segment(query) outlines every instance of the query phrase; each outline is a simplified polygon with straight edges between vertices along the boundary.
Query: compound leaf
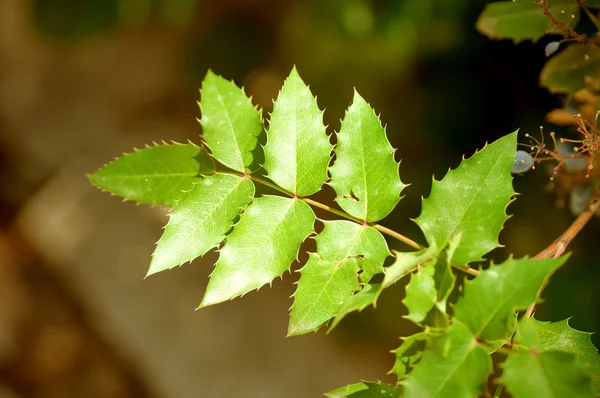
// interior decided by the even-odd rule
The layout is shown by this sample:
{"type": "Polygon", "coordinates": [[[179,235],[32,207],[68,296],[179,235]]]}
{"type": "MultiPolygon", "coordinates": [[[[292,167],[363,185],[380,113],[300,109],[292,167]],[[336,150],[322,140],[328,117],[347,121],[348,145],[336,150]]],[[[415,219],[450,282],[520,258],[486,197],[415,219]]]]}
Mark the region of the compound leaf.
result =
{"type": "Polygon", "coordinates": [[[265,196],[256,199],[245,209],[234,229],[220,250],[220,257],[216,264],[200,307],[206,306],[229,300],[269,283],[290,268],[291,264],[297,257],[300,245],[314,230],[315,215],[310,207],[300,200],[274,196],[265,196]]]}
{"type": "Polygon", "coordinates": [[[267,134],[267,142],[264,148],[265,161],[264,166],[269,178],[278,185],[286,190],[299,196],[308,196],[320,190],[324,182],[328,179],[327,168],[331,158],[332,146],[326,133],[326,128],[323,122],[323,113],[319,108],[309,88],[305,84],[294,67],[285,82],[274,104],[267,134]]]}
{"type": "Polygon", "coordinates": [[[543,68],[540,74],[540,84],[548,88],[551,93],[565,93],[572,94],[586,87],[594,91],[600,89],[600,48],[593,45],[586,45],[574,43],[549,60],[543,68]]]}
{"type": "Polygon", "coordinates": [[[142,203],[172,207],[183,194],[183,192],[192,189],[193,183],[200,180],[202,174],[214,173],[214,166],[208,154],[201,148],[191,143],[186,144],[174,143],[151,146],[126,154],[101,168],[93,174],[88,176],[91,182],[99,188],[120,196],[124,198],[142,203]]]}
{"type": "Polygon", "coordinates": [[[478,396],[484,389],[487,378],[491,371],[491,361],[486,349],[478,343],[475,337],[468,327],[459,321],[455,321],[451,328],[442,335],[431,339],[431,345],[422,353],[421,358],[402,383],[405,388],[405,397],[409,398],[416,397],[457,398],[478,396]]]}
{"type": "Polygon", "coordinates": [[[254,194],[254,185],[251,180],[231,175],[217,174],[205,178],[194,184],[192,189],[185,193],[171,213],[169,220],[153,254],[148,275],[183,264],[200,256],[221,243],[232,226],[241,209],[249,203],[254,194]]]}
{"type": "MultiPolygon", "coordinates": [[[[533,318],[528,318],[528,324],[536,331],[536,338],[535,345],[526,343],[519,333],[517,336],[517,342],[528,346],[535,349],[539,352],[554,351],[558,351],[570,353],[575,355],[580,363],[591,377],[593,389],[597,395],[600,395],[600,356],[596,348],[590,340],[591,333],[584,332],[576,330],[570,327],[567,319],[557,322],[545,322],[539,321],[533,318]]],[[[521,327],[522,320],[519,326],[521,327]]]]}
{"type": "Polygon", "coordinates": [[[200,121],[203,132],[202,137],[216,159],[223,164],[230,168],[241,172],[248,171],[254,159],[253,152],[257,145],[257,138],[262,130],[262,119],[260,113],[252,104],[250,99],[245,95],[243,90],[239,88],[232,82],[218,76],[209,70],[202,84],[200,105],[202,116],[200,121]]]}
{"type": "Polygon", "coordinates": [[[515,398],[537,397],[560,398],[564,397],[583,398],[591,398],[596,397],[591,388],[591,379],[577,360],[576,356],[570,353],[554,351],[536,352],[513,351],[508,357],[504,366],[504,370],[501,380],[515,398]]]}
{"type": "Polygon", "coordinates": [[[429,332],[423,332],[419,333],[416,333],[403,339],[402,343],[396,350],[392,351],[396,356],[396,360],[393,368],[390,372],[395,374],[399,380],[405,377],[412,369],[421,357],[422,351],[426,348],[426,344],[430,336],[429,332]]]}
{"type": "Polygon", "coordinates": [[[334,189],[337,195],[336,200],[340,207],[352,216],[372,222],[382,219],[392,211],[400,199],[400,193],[405,186],[400,179],[398,171],[399,164],[394,159],[394,150],[386,137],[385,130],[376,114],[363,98],[355,90],[353,103],[347,111],[340,130],[336,137],[338,141],[335,149],[336,159],[334,164],[330,168],[331,179],[330,184],[334,189]]]}
{"type": "Polygon", "coordinates": [[[346,299],[339,309],[328,331],[329,332],[349,313],[355,311],[361,311],[370,305],[376,306],[375,304],[381,289],[381,284],[366,284],[362,290],[346,299]]]}
{"type": "Polygon", "coordinates": [[[386,242],[382,235],[373,228],[348,221],[323,221],[324,228],[315,239],[317,246],[317,253],[311,253],[308,263],[300,271],[301,275],[294,298],[294,303],[291,314],[288,335],[296,335],[310,332],[317,329],[335,315],[346,300],[361,288],[358,282],[358,271],[362,271],[360,276],[363,281],[368,281],[374,274],[382,272],[384,260],[389,254],[386,242]]]}
{"type": "Polygon", "coordinates": [[[537,299],[537,294],[541,287],[545,285],[548,277],[554,271],[568,258],[564,256],[559,258],[538,260],[526,258],[518,259],[510,259],[501,264],[482,271],[477,277],[472,280],[465,282],[464,294],[458,301],[454,310],[454,317],[468,326],[475,335],[486,340],[495,340],[505,338],[513,331],[509,325],[514,319],[514,311],[526,308],[537,299]]]}
{"type": "MultiPolygon", "coordinates": [[[[543,13],[538,5],[532,0],[509,0],[487,4],[479,17],[476,26],[481,33],[493,39],[512,39],[516,42],[527,40],[535,41],[548,33],[565,35],[560,29],[555,29],[555,24],[543,13]]],[[[552,0],[548,5],[547,9],[557,20],[566,26],[574,27],[579,19],[579,8],[576,0],[552,0]]]]}
{"type": "Polygon", "coordinates": [[[324,394],[329,398],[398,398],[402,397],[402,388],[387,384],[384,384],[380,382],[365,382],[367,381],[346,386],[324,394]]]}
{"type": "Polygon", "coordinates": [[[323,259],[316,253],[310,253],[309,259],[305,266],[300,270],[301,275],[296,292],[294,294],[294,304],[292,308],[288,330],[288,336],[298,335],[315,331],[333,316],[347,298],[360,288],[357,274],[359,269],[356,259],[348,258],[340,263],[331,262],[323,259]]]}
{"type": "Polygon", "coordinates": [[[514,162],[517,135],[516,132],[499,139],[493,143],[488,145],[468,159],[463,160],[455,170],[450,170],[442,180],[433,182],[430,196],[422,201],[422,213],[415,221],[423,231],[430,245],[442,250],[448,245],[451,240],[460,234],[461,238],[453,254],[452,263],[464,264],[480,260],[482,256],[499,245],[498,236],[507,216],[505,210],[515,192],[512,187],[511,169],[514,162]]]}

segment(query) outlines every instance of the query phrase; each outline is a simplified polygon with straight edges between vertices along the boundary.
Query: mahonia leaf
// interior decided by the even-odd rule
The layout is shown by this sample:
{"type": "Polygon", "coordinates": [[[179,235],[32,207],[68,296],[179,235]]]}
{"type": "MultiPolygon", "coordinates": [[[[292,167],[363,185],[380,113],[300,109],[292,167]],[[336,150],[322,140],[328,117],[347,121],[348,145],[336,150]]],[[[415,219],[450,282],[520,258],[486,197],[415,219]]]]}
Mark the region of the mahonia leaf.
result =
{"type": "Polygon", "coordinates": [[[274,104],[267,134],[267,142],[264,148],[265,161],[264,166],[269,178],[282,188],[299,196],[307,196],[319,191],[327,178],[327,168],[331,158],[332,146],[326,133],[326,128],[323,122],[323,113],[319,108],[309,88],[305,84],[294,67],[285,82],[274,104]]]}
{"type": "Polygon", "coordinates": [[[386,258],[390,255],[387,244],[384,238],[378,231],[371,227],[344,220],[336,221],[323,221],[324,229],[315,239],[317,244],[317,251],[323,259],[333,262],[340,262],[350,257],[357,257],[358,265],[362,271],[361,276],[361,281],[368,282],[372,276],[383,271],[383,264],[386,258]]]}
{"type": "Polygon", "coordinates": [[[354,295],[346,299],[338,311],[328,331],[328,333],[349,313],[355,311],[361,311],[370,305],[375,306],[381,288],[381,284],[368,284],[363,287],[363,289],[354,295]]]}
{"type": "Polygon", "coordinates": [[[410,273],[420,265],[424,265],[436,259],[438,253],[436,247],[432,245],[432,247],[415,252],[395,252],[396,259],[394,263],[384,269],[384,278],[381,289],[384,289],[390,286],[410,273]]]}
{"type": "Polygon", "coordinates": [[[386,137],[385,130],[376,114],[363,98],[355,90],[353,103],[347,111],[340,130],[337,136],[337,144],[335,149],[336,159],[334,164],[330,168],[331,179],[330,184],[334,189],[337,195],[336,200],[340,207],[352,216],[371,222],[377,221],[388,215],[400,200],[400,193],[405,186],[400,179],[398,171],[399,164],[394,159],[394,150],[386,137]]]}
{"type": "Polygon", "coordinates": [[[271,282],[290,268],[292,262],[297,259],[298,252],[301,244],[314,230],[315,216],[310,206],[300,200],[275,196],[265,196],[256,199],[246,208],[220,251],[220,257],[216,264],[200,307],[206,306],[232,299],[271,282]]]}
{"type": "Polygon", "coordinates": [[[312,252],[306,265],[300,270],[301,276],[294,299],[290,320],[288,335],[296,335],[310,332],[316,330],[336,314],[345,301],[361,288],[358,282],[358,272],[362,270],[361,277],[364,281],[368,281],[373,275],[382,271],[384,262],[389,253],[385,240],[381,234],[373,228],[348,221],[323,221],[324,229],[315,239],[317,246],[317,254],[312,252]]]}
{"type": "Polygon", "coordinates": [[[555,398],[592,398],[596,396],[592,391],[590,378],[581,365],[577,360],[576,356],[570,353],[556,351],[534,352],[514,351],[507,357],[501,381],[515,398],[544,397],[555,398]]]}
{"type": "Polygon", "coordinates": [[[301,275],[296,292],[294,294],[294,304],[292,308],[288,330],[288,336],[298,335],[315,331],[332,317],[348,297],[360,288],[357,275],[359,269],[356,259],[350,258],[338,263],[324,260],[316,253],[310,253],[309,259],[305,266],[300,270],[301,275]]]}
{"type": "Polygon", "coordinates": [[[584,88],[588,88],[594,91],[600,89],[600,48],[593,45],[585,45],[577,43],[573,43],[558,54],[550,59],[544,66],[540,74],[540,81],[541,85],[547,87],[550,92],[555,93],[563,93],[572,94],[584,88]]]}
{"type": "Polygon", "coordinates": [[[329,398],[398,398],[402,397],[402,389],[403,388],[379,382],[365,382],[367,381],[346,386],[324,394],[329,398]]]}
{"type": "MultiPolygon", "coordinates": [[[[519,332],[517,335],[516,342],[527,346],[534,349],[538,352],[555,351],[560,351],[574,354],[590,376],[592,377],[592,383],[593,389],[597,395],[600,395],[600,356],[596,348],[591,341],[590,337],[592,333],[589,333],[576,330],[570,327],[567,319],[557,322],[544,322],[531,318],[523,318],[519,323],[519,332]],[[524,338],[523,331],[525,324],[535,332],[535,337],[524,338]]],[[[530,329],[528,334],[531,335],[530,329]]]]}
{"type": "Polygon", "coordinates": [[[405,377],[412,369],[421,357],[422,351],[426,348],[426,344],[430,336],[429,332],[420,332],[404,338],[402,343],[396,350],[392,351],[396,356],[396,360],[393,368],[390,372],[396,374],[398,381],[405,377]]]}
{"type": "Polygon", "coordinates": [[[516,310],[527,308],[532,302],[536,301],[537,293],[545,284],[549,275],[553,272],[566,260],[567,255],[556,259],[545,259],[539,260],[526,258],[518,259],[510,259],[499,265],[491,267],[481,272],[476,278],[465,282],[464,293],[457,303],[454,309],[454,317],[468,326],[475,335],[486,340],[495,340],[505,338],[512,332],[512,328],[509,326],[516,310]]]}
{"type": "Polygon", "coordinates": [[[410,281],[406,287],[406,295],[403,301],[409,312],[405,317],[410,320],[418,324],[424,320],[429,312],[435,305],[437,301],[437,292],[434,277],[435,268],[433,262],[418,268],[417,272],[412,274],[410,281]]]}
{"type": "MultiPolygon", "coordinates": [[[[559,30],[549,18],[543,14],[539,6],[532,0],[509,0],[487,4],[475,25],[479,32],[493,39],[512,39],[516,42],[527,40],[535,41],[548,33],[564,35],[563,31],[559,30]]],[[[576,0],[553,0],[547,4],[548,11],[560,22],[567,26],[574,27],[579,19],[579,8],[576,0]]]]}
{"type": "Polygon", "coordinates": [[[214,172],[214,166],[208,154],[201,148],[192,143],[184,144],[175,143],[151,146],[125,155],[104,166],[94,173],[88,176],[91,182],[99,188],[120,196],[124,198],[142,203],[172,207],[183,194],[183,192],[192,189],[193,183],[200,180],[202,174],[210,174],[214,172]]]}
{"type": "Polygon", "coordinates": [[[466,397],[470,398],[478,396],[484,389],[487,378],[491,371],[491,360],[485,347],[477,342],[476,338],[466,325],[456,320],[449,330],[440,336],[431,339],[431,345],[422,353],[421,358],[402,383],[405,388],[405,397],[409,398],[416,397],[457,398],[466,397]]]}
{"type": "Polygon", "coordinates": [[[257,138],[262,130],[262,119],[259,112],[240,88],[233,83],[215,74],[209,70],[202,84],[200,105],[202,116],[200,122],[203,130],[202,137],[216,159],[227,167],[241,172],[250,171],[249,167],[253,164],[253,152],[257,145],[257,138]]]}
{"type": "Polygon", "coordinates": [[[196,183],[190,191],[185,193],[171,213],[169,220],[153,254],[148,275],[177,266],[201,256],[211,249],[219,245],[224,239],[226,234],[231,228],[235,219],[239,214],[242,208],[250,202],[254,194],[254,185],[250,179],[226,174],[217,174],[212,176],[208,176],[196,183]]]}
{"type": "Polygon", "coordinates": [[[453,289],[455,284],[456,278],[455,274],[452,271],[450,265],[454,248],[452,247],[458,245],[460,239],[456,239],[454,244],[451,243],[449,249],[442,254],[434,264],[434,273],[433,277],[435,283],[437,299],[436,306],[444,313],[446,313],[447,300],[453,289]]]}
{"type": "Polygon", "coordinates": [[[450,170],[442,180],[433,182],[430,196],[422,201],[422,213],[415,221],[423,231],[430,245],[442,250],[447,246],[453,237],[461,233],[461,239],[454,251],[452,262],[463,264],[480,260],[482,256],[498,246],[498,236],[507,216],[505,210],[515,192],[512,187],[511,169],[514,162],[517,135],[516,131],[488,145],[468,159],[463,160],[455,170],[450,170]]]}

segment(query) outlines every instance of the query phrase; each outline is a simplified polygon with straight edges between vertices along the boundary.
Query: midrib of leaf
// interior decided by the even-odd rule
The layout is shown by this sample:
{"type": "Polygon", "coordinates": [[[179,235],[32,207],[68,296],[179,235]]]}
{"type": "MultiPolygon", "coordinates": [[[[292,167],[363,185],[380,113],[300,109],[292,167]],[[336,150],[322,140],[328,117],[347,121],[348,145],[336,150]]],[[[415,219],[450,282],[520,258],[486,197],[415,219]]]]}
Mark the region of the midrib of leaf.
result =
{"type": "Polygon", "coordinates": [[[218,85],[215,85],[218,92],[217,98],[227,118],[228,123],[230,128],[229,135],[232,135],[234,140],[236,144],[237,153],[243,168],[244,164],[240,143],[238,137],[235,133],[235,130],[228,109],[225,105],[221,92],[218,85]]]}

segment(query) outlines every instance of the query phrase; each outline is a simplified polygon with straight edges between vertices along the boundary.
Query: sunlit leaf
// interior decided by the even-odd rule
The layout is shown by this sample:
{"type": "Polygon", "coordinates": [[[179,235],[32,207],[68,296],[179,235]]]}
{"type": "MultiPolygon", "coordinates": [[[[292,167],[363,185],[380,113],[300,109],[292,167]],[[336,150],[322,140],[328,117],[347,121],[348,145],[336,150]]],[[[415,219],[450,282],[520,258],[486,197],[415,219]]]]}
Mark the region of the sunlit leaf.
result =
{"type": "Polygon", "coordinates": [[[89,175],[90,181],[99,188],[120,196],[124,198],[142,203],[155,204],[171,207],[175,205],[176,201],[183,196],[183,192],[191,189],[194,183],[199,181],[202,174],[213,174],[214,166],[208,154],[199,147],[191,143],[185,144],[174,143],[146,147],[123,156],[106,165],[93,174],[89,175]]]}
{"type": "Polygon", "coordinates": [[[437,292],[433,275],[435,271],[434,264],[431,263],[423,267],[419,267],[417,271],[412,274],[410,281],[406,287],[406,296],[403,301],[409,312],[405,317],[416,323],[422,322],[426,317],[429,311],[433,308],[437,301],[437,292]]]}
{"type": "Polygon", "coordinates": [[[346,299],[338,311],[328,331],[330,331],[349,313],[355,311],[361,311],[370,305],[374,306],[378,297],[381,288],[381,284],[368,284],[363,287],[363,289],[354,295],[346,299]]]}
{"type": "Polygon", "coordinates": [[[329,398],[346,398],[344,397],[353,398],[398,398],[402,397],[402,388],[391,385],[380,383],[382,382],[361,382],[356,384],[346,386],[324,394],[329,398]]]}
{"type": "Polygon", "coordinates": [[[429,332],[423,332],[419,333],[416,333],[403,339],[402,343],[396,350],[392,351],[396,356],[396,360],[393,368],[391,372],[395,374],[399,380],[405,377],[412,369],[421,357],[423,351],[426,347],[426,343],[430,336],[429,332]]]}

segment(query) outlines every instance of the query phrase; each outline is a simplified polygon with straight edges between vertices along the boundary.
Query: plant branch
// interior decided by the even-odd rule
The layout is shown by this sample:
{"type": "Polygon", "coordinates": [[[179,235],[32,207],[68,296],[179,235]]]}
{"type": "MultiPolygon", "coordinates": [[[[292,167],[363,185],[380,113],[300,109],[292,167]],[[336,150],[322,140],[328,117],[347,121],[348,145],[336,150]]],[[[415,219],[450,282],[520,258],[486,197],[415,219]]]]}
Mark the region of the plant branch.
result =
{"type": "MultiPolygon", "coordinates": [[[[600,207],[600,198],[596,192],[587,207],[559,237],[547,247],[537,254],[534,258],[539,259],[556,258],[563,254],[567,247],[583,228],[600,207]]],[[[530,305],[524,316],[531,317],[535,308],[535,302],[530,305]]]]}
{"type": "Polygon", "coordinates": [[[451,266],[462,271],[466,273],[474,276],[478,276],[480,273],[480,271],[476,269],[470,267],[466,265],[455,264],[451,264],[451,266]]]}
{"type": "Polygon", "coordinates": [[[548,6],[548,0],[532,0],[537,4],[544,16],[551,20],[554,25],[564,33],[580,43],[586,45],[591,45],[600,46],[595,41],[587,37],[587,35],[578,33],[572,28],[564,23],[560,21],[549,11],[548,6]]]}

